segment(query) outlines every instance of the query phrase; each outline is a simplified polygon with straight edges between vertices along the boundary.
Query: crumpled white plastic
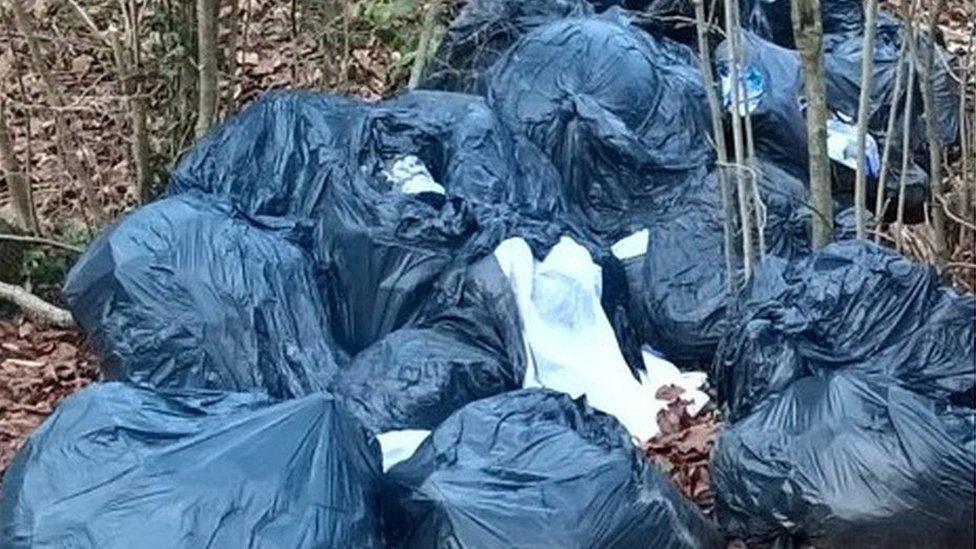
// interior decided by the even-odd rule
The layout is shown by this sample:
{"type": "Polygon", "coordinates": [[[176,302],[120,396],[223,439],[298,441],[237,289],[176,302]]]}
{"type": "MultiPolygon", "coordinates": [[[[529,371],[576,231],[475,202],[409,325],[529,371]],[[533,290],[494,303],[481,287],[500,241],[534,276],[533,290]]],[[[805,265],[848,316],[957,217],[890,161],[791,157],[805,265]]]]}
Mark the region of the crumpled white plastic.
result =
{"type": "Polygon", "coordinates": [[[411,457],[417,448],[430,433],[430,430],[416,429],[408,429],[385,432],[377,435],[377,439],[381,447],[383,473],[387,472],[392,466],[411,457]]]}
{"type": "Polygon", "coordinates": [[[693,400],[695,413],[707,402],[708,396],[697,390],[704,381],[704,375],[685,375],[668,362],[649,353],[645,354],[646,373],[640,382],[634,378],[618,345],[613,329],[600,304],[602,285],[602,269],[593,262],[587,250],[568,237],[563,237],[543,261],[537,263],[525,241],[519,238],[508,239],[499,245],[494,254],[513,289],[521,318],[526,351],[529,360],[523,387],[545,387],[567,393],[575,398],[584,395],[591,406],[616,417],[639,442],[658,434],[657,413],[668,404],[654,395],[661,386],[676,384],[690,392],[683,397],[693,400]]]}
{"type": "Polygon", "coordinates": [[[444,187],[435,181],[424,163],[417,157],[413,155],[405,155],[396,159],[384,172],[387,179],[404,194],[434,193],[444,195],[445,191],[444,187]]]}

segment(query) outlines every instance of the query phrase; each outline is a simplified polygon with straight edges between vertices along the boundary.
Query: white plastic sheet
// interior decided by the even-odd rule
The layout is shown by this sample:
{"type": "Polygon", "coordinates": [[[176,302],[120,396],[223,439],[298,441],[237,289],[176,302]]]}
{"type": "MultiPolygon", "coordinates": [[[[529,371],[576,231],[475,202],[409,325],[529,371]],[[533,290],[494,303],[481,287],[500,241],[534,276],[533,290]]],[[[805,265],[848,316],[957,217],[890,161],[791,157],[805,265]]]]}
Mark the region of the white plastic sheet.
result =
{"type": "Polygon", "coordinates": [[[430,430],[414,429],[391,431],[377,435],[377,439],[380,444],[382,453],[382,467],[384,473],[389,470],[392,466],[411,457],[423,440],[430,434],[430,430]]]}
{"type": "MultiPolygon", "coordinates": [[[[564,236],[543,261],[535,261],[526,242],[518,238],[506,240],[496,249],[495,256],[513,288],[520,313],[529,360],[524,387],[545,387],[567,393],[574,397],[585,395],[591,406],[616,417],[637,440],[643,441],[657,434],[656,414],[668,404],[654,396],[661,386],[675,384],[693,392],[704,382],[704,375],[688,376],[666,361],[647,353],[645,358],[648,371],[641,382],[634,378],[620,350],[613,329],[600,304],[602,273],[587,251],[570,238],[564,236]]],[[[705,394],[689,396],[695,403],[695,411],[708,400],[705,394]]]]}

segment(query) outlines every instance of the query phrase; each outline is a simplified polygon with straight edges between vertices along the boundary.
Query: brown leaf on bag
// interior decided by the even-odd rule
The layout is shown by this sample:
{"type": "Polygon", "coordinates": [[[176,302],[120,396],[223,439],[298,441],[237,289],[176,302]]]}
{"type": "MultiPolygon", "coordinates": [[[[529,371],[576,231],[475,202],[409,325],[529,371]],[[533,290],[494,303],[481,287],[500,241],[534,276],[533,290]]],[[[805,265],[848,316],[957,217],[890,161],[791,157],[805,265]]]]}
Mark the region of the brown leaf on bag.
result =
{"type": "Polygon", "coordinates": [[[667,474],[680,490],[704,511],[709,512],[714,501],[710,480],[709,463],[710,455],[721,426],[713,411],[703,411],[693,417],[686,411],[690,401],[680,399],[684,391],[676,386],[665,386],[658,390],[657,397],[669,401],[667,407],[658,412],[659,434],[644,443],[643,448],[645,455],[667,474]]]}

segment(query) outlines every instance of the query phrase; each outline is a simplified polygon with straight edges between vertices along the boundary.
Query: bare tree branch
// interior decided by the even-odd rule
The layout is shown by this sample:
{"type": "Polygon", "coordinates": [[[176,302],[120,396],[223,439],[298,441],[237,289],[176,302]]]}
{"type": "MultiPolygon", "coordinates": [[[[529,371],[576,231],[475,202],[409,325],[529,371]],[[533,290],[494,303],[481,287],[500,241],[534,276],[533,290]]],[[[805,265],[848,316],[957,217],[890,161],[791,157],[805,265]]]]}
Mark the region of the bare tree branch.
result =
{"type": "Polygon", "coordinates": [[[431,0],[424,15],[419,42],[411,68],[408,85],[408,89],[414,89],[419,85],[428,61],[430,54],[429,50],[436,28],[441,9],[441,0],[431,0]]]}
{"type": "Polygon", "coordinates": [[[866,194],[866,142],[870,103],[873,87],[874,48],[877,5],[877,0],[868,0],[865,9],[865,18],[862,50],[861,85],[857,118],[857,156],[855,182],[855,215],[856,239],[864,239],[866,235],[865,222],[866,194]]]}
{"type": "MultiPolygon", "coordinates": [[[[942,172],[942,145],[939,131],[937,109],[935,102],[933,69],[935,45],[935,35],[937,18],[945,0],[935,0],[929,14],[928,39],[919,57],[916,51],[925,118],[926,137],[928,145],[929,157],[930,190],[933,197],[940,197],[944,194],[942,172]]],[[[936,262],[945,261],[947,249],[945,217],[941,208],[935,206],[931,211],[931,219],[934,232],[934,250],[936,262]]]]}
{"type": "Polygon", "coordinates": [[[704,0],[693,0],[695,13],[700,65],[706,90],[706,95],[711,116],[712,130],[718,161],[717,173],[719,180],[724,218],[723,231],[727,289],[731,292],[736,288],[734,264],[735,245],[733,233],[733,226],[735,214],[735,207],[733,203],[732,189],[727,170],[723,167],[728,164],[728,156],[720,104],[717,93],[710,48],[708,43],[704,9],[704,0]]]}
{"type": "Polygon", "coordinates": [[[40,232],[34,208],[31,185],[29,180],[25,178],[13,150],[9,134],[6,116],[6,104],[1,94],[0,97],[0,176],[6,180],[11,195],[15,225],[22,229],[36,233],[40,232]]]}
{"type": "MultiPolygon", "coordinates": [[[[901,46],[897,64],[892,104],[888,116],[885,133],[885,139],[881,161],[881,171],[877,185],[877,191],[875,205],[875,214],[880,222],[884,217],[887,207],[883,207],[883,200],[885,206],[889,203],[885,199],[886,183],[889,171],[890,154],[892,150],[893,136],[896,128],[898,108],[904,82],[906,59],[908,48],[908,40],[904,40],[901,46]]],[[[875,231],[875,242],[880,244],[880,231],[875,231]]]]}
{"type": "Polygon", "coordinates": [[[744,176],[741,168],[745,165],[742,122],[740,110],[744,105],[748,108],[742,100],[742,82],[739,74],[740,64],[738,42],[741,38],[735,12],[734,2],[726,2],[724,8],[726,27],[731,30],[728,33],[729,68],[731,83],[732,109],[731,116],[732,122],[733,146],[736,168],[736,181],[743,254],[743,269],[746,282],[751,276],[753,261],[753,249],[751,223],[749,208],[749,194],[747,190],[747,181],[744,176]]]}
{"type": "Polygon", "coordinates": [[[833,236],[833,202],[827,149],[826,122],[827,117],[826,94],[824,71],[823,37],[820,0],[792,0],[792,13],[795,41],[801,56],[807,101],[807,122],[811,199],[813,207],[824,215],[812,217],[812,244],[815,249],[821,248],[829,243],[833,236]]]}
{"type": "Polygon", "coordinates": [[[81,184],[85,205],[84,211],[89,225],[93,220],[96,224],[102,222],[102,211],[98,202],[95,186],[87,169],[74,155],[75,146],[68,146],[73,140],[70,135],[61,108],[65,106],[64,98],[51,79],[33,28],[33,23],[21,4],[21,0],[10,0],[17,30],[26,38],[33,70],[41,80],[50,106],[53,107],[56,138],[66,172],[77,178],[81,184]]]}
{"type": "Polygon", "coordinates": [[[39,244],[62,249],[77,253],[81,253],[83,249],[69,244],[46,238],[34,236],[9,234],[0,234],[0,241],[12,241],[39,244]]]}
{"type": "MultiPolygon", "coordinates": [[[[911,148],[911,132],[915,74],[915,57],[911,55],[908,61],[908,75],[906,97],[903,116],[902,152],[900,177],[896,217],[896,247],[900,252],[904,246],[903,234],[905,198],[908,171],[911,148]]],[[[906,17],[907,33],[906,39],[912,44],[915,40],[914,28],[910,19],[906,17]]],[[[914,49],[911,44],[908,49],[914,49]]]]}
{"type": "Polygon", "coordinates": [[[0,299],[8,301],[19,307],[25,314],[36,322],[54,327],[67,328],[76,326],[69,312],[48,302],[18,286],[0,282],[0,299]]]}
{"type": "Polygon", "coordinates": [[[197,12],[199,89],[198,93],[199,97],[196,130],[196,137],[203,137],[214,123],[217,98],[217,22],[216,11],[220,0],[197,0],[196,5],[197,12]]]}

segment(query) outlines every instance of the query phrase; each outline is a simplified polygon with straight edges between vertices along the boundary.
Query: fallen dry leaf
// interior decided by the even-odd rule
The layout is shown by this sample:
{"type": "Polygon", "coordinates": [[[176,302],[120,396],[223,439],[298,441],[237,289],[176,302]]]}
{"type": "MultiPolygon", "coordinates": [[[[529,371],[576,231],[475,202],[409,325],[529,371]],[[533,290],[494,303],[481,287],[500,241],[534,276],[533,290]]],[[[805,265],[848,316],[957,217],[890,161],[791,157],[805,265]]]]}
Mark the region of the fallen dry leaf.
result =
{"type": "Polygon", "coordinates": [[[706,512],[710,511],[715,498],[711,489],[709,466],[710,455],[721,426],[713,411],[703,411],[693,417],[688,414],[687,407],[690,402],[680,398],[684,390],[673,385],[660,388],[656,396],[661,399],[669,401],[667,407],[658,413],[657,420],[660,430],[659,434],[644,443],[643,448],[645,455],[667,473],[670,478],[684,494],[706,512]]]}
{"type": "Polygon", "coordinates": [[[0,479],[16,453],[29,435],[56,407],[63,399],[98,378],[98,371],[80,333],[68,330],[42,330],[27,322],[15,323],[0,320],[0,479]]]}

